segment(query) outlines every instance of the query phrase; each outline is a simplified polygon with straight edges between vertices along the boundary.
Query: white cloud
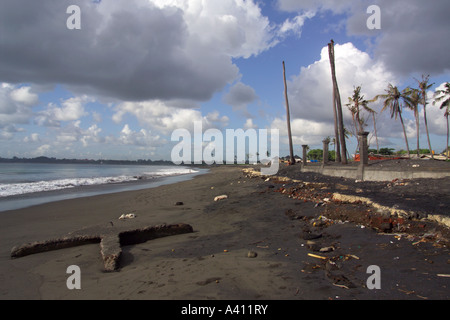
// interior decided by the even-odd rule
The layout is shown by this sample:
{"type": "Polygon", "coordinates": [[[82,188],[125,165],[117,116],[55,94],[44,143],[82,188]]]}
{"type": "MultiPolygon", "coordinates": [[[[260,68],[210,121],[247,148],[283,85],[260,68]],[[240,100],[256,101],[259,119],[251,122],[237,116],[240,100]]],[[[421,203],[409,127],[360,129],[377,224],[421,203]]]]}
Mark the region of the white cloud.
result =
{"type": "Polygon", "coordinates": [[[26,143],[33,142],[38,142],[40,141],[39,134],[37,133],[32,133],[30,136],[26,136],[23,141],[26,143]]]}
{"type": "Polygon", "coordinates": [[[7,79],[11,82],[27,82],[39,84],[57,83],[66,85],[73,92],[115,98],[125,101],[188,99],[205,102],[239,76],[239,71],[231,58],[246,58],[263,52],[277,43],[275,26],[261,12],[259,5],[253,0],[229,0],[213,1],[191,0],[167,1],[151,0],[104,0],[98,3],[88,0],[78,1],[82,14],[81,30],[71,31],[65,28],[67,17],[66,8],[74,2],[70,0],[29,2],[24,0],[5,0],[2,6],[0,29],[7,31],[2,34],[2,46],[9,49],[0,51],[0,80],[7,79]],[[34,28],[23,28],[24,24],[32,24],[34,28]],[[33,14],[24,13],[24,7],[33,14]]]}
{"type": "Polygon", "coordinates": [[[17,125],[23,125],[28,124],[32,116],[32,107],[38,102],[38,98],[36,94],[32,92],[30,86],[25,86],[21,87],[6,83],[0,83],[0,139],[5,140],[13,139],[14,133],[22,131],[24,130],[17,125]]]}
{"type": "Polygon", "coordinates": [[[135,116],[143,127],[147,127],[154,131],[167,135],[171,134],[175,129],[182,128],[192,131],[194,122],[202,122],[204,130],[213,127],[222,127],[228,123],[229,119],[225,116],[220,117],[219,112],[213,112],[203,116],[199,110],[178,108],[170,105],[162,101],[156,100],[155,101],[137,102],[127,102],[121,103],[115,107],[116,112],[113,116],[113,120],[117,123],[121,122],[125,114],[131,114],[135,116]]]}
{"type": "Polygon", "coordinates": [[[253,55],[256,55],[276,44],[273,32],[274,28],[267,17],[262,16],[259,6],[252,0],[228,0],[214,1],[192,0],[177,0],[173,1],[159,0],[151,0],[160,8],[167,8],[171,6],[175,6],[183,11],[183,15],[190,35],[187,40],[189,45],[201,46],[208,50],[219,51],[235,58],[242,57],[247,58],[253,55]]]}
{"type": "Polygon", "coordinates": [[[144,129],[142,129],[136,132],[136,131],[131,130],[128,124],[126,124],[121,131],[119,136],[117,140],[122,144],[126,145],[130,145],[142,147],[152,147],[153,149],[161,143],[159,135],[152,135],[151,132],[144,129]]]}
{"type": "Polygon", "coordinates": [[[447,14],[450,8],[449,0],[435,0],[431,3],[420,0],[339,0],[278,0],[278,8],[290,12],[303,12],[307,10],[318,12],[328,11],[334,14],[343,14],[347,16],[346,21],[347,33],[351,36],[365,36],[371,46],[377,60],[382,61],[389,70],[399,75],[408,76],[413,73],[422,73],[439,75],[450,71],[450,56],[446,53],[450,52],[450,42],[436,39],[446,39],[450,25],[450,21],[447,14]],[[368,30],[367,25],[367,19],[371,16],[367,12],[367,8],[371,5],[377,5],[381,12],[381,30],[368,30]]]}
{"type": "Polygon", "coordinates": [[[14,89],[10,94],[12,100],[16,102],[21,103],[27,106],[32,106],[36,104],[39,100],[37,94],[35,93],[30,92],[31,88],[29,87],[19,87],[21,88],[14,89]]]}
{"type": "Polygon", "coordinates": [[[279,28],[278,34],[281,36],[285,36],[292,33],[298,37],[300,37],[302,32],[302,29],[306,19],[309,19],[315,16],[315,12],[313,11],[308,11],[304,14],[298,15],[292,19],[286,19],[285,21],[279,28]]]}
{"type": "Polygon", "coordinates": [[[42,126],[59,127],[63,121],[74,121],[78,120],[87,115],[84,106],[87,102],[93,101],[93,99],[86,96],[80,97],[74,97],[66,99],[61,102],[61,107],[51,103],[47,106],[47,109],[38,113],[35,119],[36,123],[42,126]]]}
{"type": "Polygon", "coordinates": [[[35,156],[44,156],[48,155],[48,151],[52,148],[51,147],[49,144],[45,144],[40,146],[39,147],[31,153],[35,156]]]}
{"type": "Polygon", "coordinates": [[[250,118],[248,119],[247,119],[244,125],[244,130],[251,129],[256,129],[257,127],[257,125],[252,122],[254,121],[250,118]]]}

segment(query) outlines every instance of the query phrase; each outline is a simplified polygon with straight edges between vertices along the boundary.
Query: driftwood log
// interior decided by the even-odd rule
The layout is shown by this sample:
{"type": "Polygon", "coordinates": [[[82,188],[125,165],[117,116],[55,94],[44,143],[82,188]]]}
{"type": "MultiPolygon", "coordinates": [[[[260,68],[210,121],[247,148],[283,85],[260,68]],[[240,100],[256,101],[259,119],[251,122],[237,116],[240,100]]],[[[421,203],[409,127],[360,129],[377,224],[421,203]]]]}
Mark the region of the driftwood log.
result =
{"type": "Polygon", "coordinates": [[[132,228],[127,224],[119,223],[118,227],[110,223],[104,226],[96,226],[84,229],[71,233],[60,238],[34,242],[21,245],[12,248],[11,253],[11,258],[18,258],[37,253],[95,243],[100,243],[100,247],[105,271],[116,271],[120,268],[119,264],[122,251],[121,246],[142,243],[154,239],[169,236],[194,232],[193,228],[187,224],[159,225],[140,228],[132,228]]]}

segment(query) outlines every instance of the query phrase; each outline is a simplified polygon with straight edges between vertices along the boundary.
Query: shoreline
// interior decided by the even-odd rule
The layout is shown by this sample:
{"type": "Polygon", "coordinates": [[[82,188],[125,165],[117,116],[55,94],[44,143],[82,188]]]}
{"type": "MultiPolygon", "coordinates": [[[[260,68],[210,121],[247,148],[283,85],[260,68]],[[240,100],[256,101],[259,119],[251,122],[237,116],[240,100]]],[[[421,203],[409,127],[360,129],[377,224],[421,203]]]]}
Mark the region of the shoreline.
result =
{"type": "MultiPolygon", "coordinates": [[[[377,230],[351,222],[333,223],[320,218],[328,214],[331,209],[340,208],[340,213],[360,212],[368,206],[364,204],[340,204],[317,206],[316,202],[291,198],[281,192],[274,192],[285,184],[245,176],[242,171],[245,166],[210,167],[208,173],[197,176],[190,180],[154,188],[59,201],[1,213],[0,236],[0,299],[74,299],[225,300],[231,300],[371,299],[449,299],[448,279],[439,276],[449,273],[448,247],[437,241],[412,239],[401,233],[382,234],[377,230]],[[11,248],[29,242],[52,239],[89,227],[109,223],[118,224],[126,228],[185,223],[192,226],[194,232],[151,240],[138,244],[123,246],[119,272],[105,273],[98,243],[35,254],[15,259],[10,258],[11,248]],[[71,265],[78,265],[81,270],[81,290],[68,290],[66,268],[71,265]],[[380,266],[382,286],[380,290],[366,288],[367,268],[372,265],[380,266]],[[136,219],[119,220],[120,215],[133,212],[136,219]],[[214,202],[215,197],[226,194],[229,198],[214,202]],[[315,234],[316,239],[307,239],[315,234]]],[[[436,226],[432,222],[426,222],[428,231],[436,226]]]]}
{"type": "Polygon", "coordinates": [[[163,185],[181,182],[191,179],[196,176],[207,173],[209,170],[202,168],[193,168],[199,172],[180,174],[170,176],[154,177],[150,179],[136,180],[117,183],[98,184],[96,185],[78,186],[71,188],[66,188],[54,190],[34,192],[9,196],[0,198],[0,214],[6,211],[15,210],[42,204],[61,201],[71,199],[83,198],[92,196],[132,191],[155,188],[163,185]]]}

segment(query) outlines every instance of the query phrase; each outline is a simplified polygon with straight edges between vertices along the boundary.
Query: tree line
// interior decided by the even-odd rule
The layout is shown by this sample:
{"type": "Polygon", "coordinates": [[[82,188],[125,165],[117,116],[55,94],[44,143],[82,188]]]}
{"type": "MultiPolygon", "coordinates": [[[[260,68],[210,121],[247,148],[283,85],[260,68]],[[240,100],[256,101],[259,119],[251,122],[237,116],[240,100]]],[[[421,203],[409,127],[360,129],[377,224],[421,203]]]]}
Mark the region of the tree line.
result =
{"type": "MultiPolygon", "coordinates": [[[[383,105],[381,112],[388,110],[392,119],[399,119],[402,126],[406,147],[406,153],[409,157],[411,153],[409,146],[406,130],[402,114],[405,109],[413,110],[416,126],[416,143],[417,147],[415,151],[419,155],[425,149],[420,149],[419,140],[419,105],[423,105],[423,114],[428,146],[432,158],[435,158],[431,151],[433,150],[430,139],[428,126],[427,109],[429,98],[426,93],[435,83],[429,83],[429,76],[422,75],[422,80],[415,79],[418,85],[417,88],[407,87],[401,90],[396,86],[389,83],[387,88],[384,94],[380,94],[367,101],[361,93],[361,85],[355,88],[352,96],[348,98],[350,103],[346,104],[352,115],[354,129],[358,132],[363,132],[367,119],[362,116],[362,112],[368,112],[371,116],[373,120],[374,132],[376,139],[377,153],[380,153],[376,128],[376,112],[372,109],[368,105],[378,100],[383,100],[383,105]]],[[[446,82],[444,90],[438,90],[434,93],[432,105],[437,105],[444,111],[442,115],[446,118],[447,126],[447,136],[446,153],[448,161],[449,143],[449,126],[450,104],[450,83],[446,82]]]]}

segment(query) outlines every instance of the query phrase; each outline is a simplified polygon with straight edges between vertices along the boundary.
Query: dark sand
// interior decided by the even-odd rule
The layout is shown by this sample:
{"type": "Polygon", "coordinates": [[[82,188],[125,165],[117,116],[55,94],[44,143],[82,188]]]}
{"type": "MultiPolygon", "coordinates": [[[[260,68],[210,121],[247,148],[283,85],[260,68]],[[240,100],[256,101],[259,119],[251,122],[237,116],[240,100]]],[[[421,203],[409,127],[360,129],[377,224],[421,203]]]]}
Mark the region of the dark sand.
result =
{"type": "MultiPolygon", "coordinates": [[[[370,227],[370,221],[376,220],[376,211],[363,204],[343,204],[332,202],[321,205],[321,199],[336,191],[369,195],[393,202],[386,194],[394,195],[405,206],[400,186],[394,186],[386,193],[381,184],[358,184],[348,180],[312,175],[305,176],[297,172],[298,166],[282,168],[279,174],[302,180],[329,182],[325,187],[305,189],[301,199],[283,191],[295,187],[296,184],[244,177],[241,166],[210,167],[211,173],[196,177],[192,180],[151,189],[61,201],[18,210],[0,213],[0,299],[234,299],[276,299],[289,300],[314,299],[450,299],[450,283],[450,268],[447,229],[426,220],[391,221],[389,233],[379,234],[381,230],[370,227]],[[103,272],[103,264],[98,243],[31,255],[11,260],[10,253],[13,247],[24,243],[55,238],[83,228],[110,222],[115,224],[148,225],[187,223],[193,227],[194,233],[172,236],[123,247],[120,272],[103,272]],[[78,265],[81,270],[81,290],[68,290],[66,268],[71,265],[78,265]],[[369,275],[366,271],[371,264],[381,268],[381,289],[370,290],[365,286],[369,275]],[[118,220],[121,214],[132,212],[138,217],[128,221],[118,220]],[[229,199],[214,202],[214,197],[227,194],[229,199]],[[332,252],[317,251],[325,247],[334,247],[332,252]],[[257,252],[257,257],[248,257],[248,251],[257,252]],[[323,256],[328,260],[312,257],[307,254],[323,256]],[[322,215],[334,220],[317,220],[322,215]],[[305,240],[312,235],[321,236],[317,239],[305,240]],[[339,223],[338,219],[356,221],[339,223]]],[[[447,210],[449,206],[448,179],[439,187],[431,188],[428,201],[432,203],[433,189],[439,198],[437,208],[447,210]]],[[[409,194],[408,198],[426,199],[425,190],[419,194],[409,194]]],[[[427,205],[419,208],[418,219],[426,215],[427,205]]]]}

